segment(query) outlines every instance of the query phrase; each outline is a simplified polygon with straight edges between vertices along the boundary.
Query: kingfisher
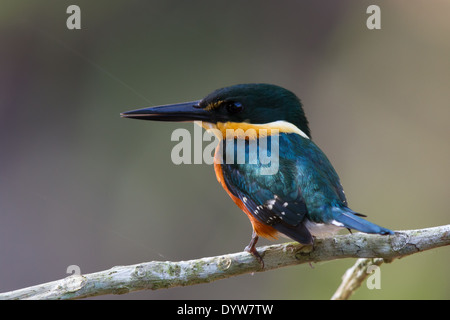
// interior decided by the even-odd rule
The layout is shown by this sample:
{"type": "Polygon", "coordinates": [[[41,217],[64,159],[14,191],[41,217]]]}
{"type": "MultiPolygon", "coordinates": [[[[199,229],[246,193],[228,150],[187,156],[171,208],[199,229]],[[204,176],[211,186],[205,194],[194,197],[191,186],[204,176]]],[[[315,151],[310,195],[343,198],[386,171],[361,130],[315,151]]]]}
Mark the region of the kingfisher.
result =
{"type": "Polygon", "coordinates": [[[301,101],[293,92],[276,85],[260,83],[234,85],[216,90],[200,100],[140,109],[121,113],[122,117],[146,120],[183,122],[190,121],[199,121],[204,128],[213,132],[219,140],[214,157],[214,168],[217,179],[234,202],[249,218],[253,230],[251,240],[244,250],[252,254],[264,269],[264,262],[256,247],[259,236],[275,240],[279,235],[283,235],[305,245],[312,245],[316,236],[335,232],[341,228],[352,229],[366,233],[385,235],[391,235],[395,232],[363,219],[364,215],[350,209],[338,175],[326,156],[312,140],[308,122],[301,101]]]}

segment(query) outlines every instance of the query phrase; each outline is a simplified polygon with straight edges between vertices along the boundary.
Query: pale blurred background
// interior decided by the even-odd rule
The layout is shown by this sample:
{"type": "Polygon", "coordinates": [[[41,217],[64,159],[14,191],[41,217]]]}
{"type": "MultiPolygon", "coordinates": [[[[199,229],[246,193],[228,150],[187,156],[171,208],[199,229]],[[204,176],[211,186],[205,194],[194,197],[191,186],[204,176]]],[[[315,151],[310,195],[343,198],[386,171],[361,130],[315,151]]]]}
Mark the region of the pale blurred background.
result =
{"type": "MultiPolygon", "coordinates": [[[[79,265],[83,274],[151,260],[184,260],[242,251],[251,237],[251,225],[217,182],[211,165],[174,165],[170,159],[172,131],[178,127],[193,128],[190,124],[156,123],[119,118],[119,112],[147,106],[195,100],[220,87],[247,82],[266,82],[283,86],[297,93],[304,103],[315,142],[325,151],[339,174],[352,209],[367,214],[372,222],[397,230],[449,224],[450,158],[450,1],[234,1],[123,1],[0,0],[0,293],[63,278],[69,265],[79,265]],[[366,8],[371,4],[381,5],[381,30],[366,29],[366,8]],[[81,7],[81,30],[66,29],[66,8],[73,3],[81,7]]],[[[328,299],[334,293],[345,270],[355,262],[349,259],[246,275],[203,285],[102,297],[116,299],[328,299]]],[[[450,299],[450,248],[441,248],[396,261],[381,268],[381,290],[370,290],[364,286],[355,294],[354,299],[450,299]]],[[[271,243],[262,239],[260,245],[271,243]]]]}

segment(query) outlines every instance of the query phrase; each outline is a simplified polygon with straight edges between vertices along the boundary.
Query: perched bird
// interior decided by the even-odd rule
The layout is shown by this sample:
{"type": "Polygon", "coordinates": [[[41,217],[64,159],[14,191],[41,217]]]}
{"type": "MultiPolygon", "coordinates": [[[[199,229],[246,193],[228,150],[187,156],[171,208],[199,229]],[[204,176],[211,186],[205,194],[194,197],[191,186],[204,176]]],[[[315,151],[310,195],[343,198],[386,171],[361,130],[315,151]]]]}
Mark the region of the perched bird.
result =
{"type": "Polygon", "coordinates": [[[201,100],[184,103],[140,109],[122,113],[121,117],[160,121],[201,121],[204,128],[214,131],[220,138],[214,157],[214,168],[218,180],[238,207],[248,216],[253,228],[252,238],[245,250],[253,254],[264,267],[263,261],[256,249],[257,237],[274,238],[280,233],[302,244],[313,244],[313,235],[341,228],[353,229],[366,233],[389,235],[394,232],[361,218],[366,216],[355,212],[349,208],[339,177],[326,156],[312,140],[308,123],[300,100],[293,92],[278,86],[269,84],[240,84],[216,90],[201,100]],[[268,156],[272,157],[270,163],[266,162],[268,156]]]}

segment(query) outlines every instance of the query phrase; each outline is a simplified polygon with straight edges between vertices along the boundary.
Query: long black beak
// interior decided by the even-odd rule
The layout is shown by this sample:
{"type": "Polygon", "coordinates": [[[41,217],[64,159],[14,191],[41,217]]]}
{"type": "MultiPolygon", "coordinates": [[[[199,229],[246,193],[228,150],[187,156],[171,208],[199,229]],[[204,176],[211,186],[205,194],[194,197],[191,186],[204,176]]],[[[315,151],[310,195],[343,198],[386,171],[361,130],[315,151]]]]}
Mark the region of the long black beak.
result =
{"type": "Polygon", "coordinates": [[[205,110],[199,106],[199,101],[191,101],[193,102],[188,102],[176,104],[152,107],[129,111],[121,113],[121,117],[139,119],[145,120],[164,121],[184,122],[187,121],[211,121],[211,112],[205,110]]]}

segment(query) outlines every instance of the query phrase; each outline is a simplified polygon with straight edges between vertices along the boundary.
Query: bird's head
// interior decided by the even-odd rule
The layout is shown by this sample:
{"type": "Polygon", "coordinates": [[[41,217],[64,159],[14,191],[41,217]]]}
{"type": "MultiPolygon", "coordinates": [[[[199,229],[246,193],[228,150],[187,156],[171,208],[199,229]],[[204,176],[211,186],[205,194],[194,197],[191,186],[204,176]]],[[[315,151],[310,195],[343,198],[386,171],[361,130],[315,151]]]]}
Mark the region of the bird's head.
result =
{"type": "Polygon", "coordinates": [[[277,126],[271,124],[275,123],[281,128],[290,128],[294,126],[307,136],[311,135],[301,102],[295,94],[288,90],[278,86],[269,84],[239,84],[214,91],[201,100],[184,103],[139,109],[122,113],[121,117],[160,121],[201,121],[207,124],[206,128],[210,127],[229,128],[238,128],[242,125],[274,128],[277,126]]]}

